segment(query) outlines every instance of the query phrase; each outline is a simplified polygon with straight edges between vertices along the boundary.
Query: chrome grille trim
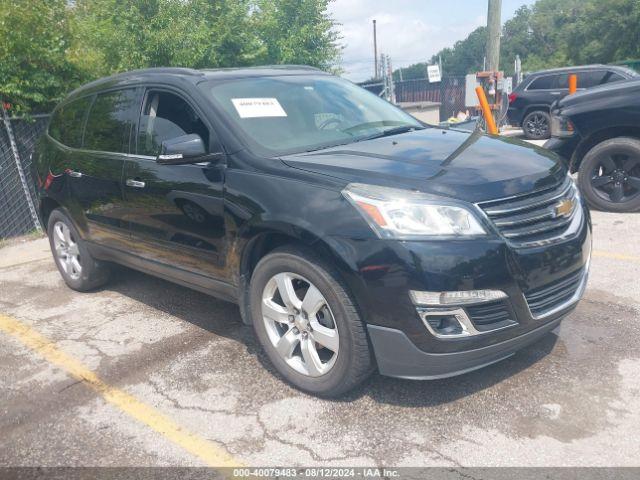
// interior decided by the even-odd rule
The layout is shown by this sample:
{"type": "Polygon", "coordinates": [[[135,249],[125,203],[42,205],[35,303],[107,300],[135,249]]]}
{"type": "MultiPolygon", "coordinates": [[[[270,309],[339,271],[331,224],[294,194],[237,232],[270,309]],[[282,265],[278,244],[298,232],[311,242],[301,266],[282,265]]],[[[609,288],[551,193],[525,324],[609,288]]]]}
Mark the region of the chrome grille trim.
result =
{"type": "Polygon", "coordinates": [[[573,182],[568,176],[561,185],[540,190],[530,193],[518,196],[507,197],[502,199],[486,201],[479,204],[487,214],[491,216],[496,215],[501,215],[516,212],[514,211],[526,210],[537,206],[551,203],[562,198],[571,187],[573,182]],[[491,207],[492,203],[502,205],[501,207],[491,207]]]}
{"type": "Polygon", "coordinates": [[[580,199],[572,180],[568,177],[563,183],[557,186],[518,196],[478,203],[477,206],[503,237],[516,246],[523,247],[552,243],[566,238],[568,230],[576,230],[575,222],[582,221],[580,199]],[[556,209],[563,200],[572,201],[571,209],[563,215],[556,214],[556,209]]]}

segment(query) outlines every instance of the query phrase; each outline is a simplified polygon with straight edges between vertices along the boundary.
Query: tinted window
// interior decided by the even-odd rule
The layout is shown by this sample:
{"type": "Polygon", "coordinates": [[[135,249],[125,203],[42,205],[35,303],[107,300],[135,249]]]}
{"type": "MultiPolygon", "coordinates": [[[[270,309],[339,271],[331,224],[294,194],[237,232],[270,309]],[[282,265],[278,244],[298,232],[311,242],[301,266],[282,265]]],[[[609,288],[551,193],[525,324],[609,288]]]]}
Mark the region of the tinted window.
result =
{"type": "Polygon", "coordinates": [[[568,89],[569,87],[569,74],[562,74],[558,76],[558,79],[556,88],[561,89],[568,89]]]}
{"type": "Polygon", "coordinates": [[[578,74],[578,88],[590,88],[601,84],[604,78],[607,73],[606,71],[601,70],[599,71],[582,72],[578,74]]]}
{"type": "Polygon", "coordinates": [[[135,116],[136,95],[134,89],[115,91],[97,95],[96,99],[91,107],[87,121],[84,137],[84,148],[92,150],[112,152],[127,152],[131,126],[134,122],[135,116]]]}
{"type": "Polygon", "coordinates": [[[610,72],[609,76],[605,79],[605,83],[611,83],[621,81],[626,79],[626,78],[619,74],[614,72],[610,72]]]}
{"type": "Polygon", "coordinates": [[[208,151],[209,132],[204,123],[192,107],[183,99],[171,93],[155,91],[149,91],[146,96],[138,131],[137,153],[144,155],[155,156],[159,154],[163,141],[189,134],[198,134],[204,142],[208,151]]]}
{"type": "MultiPolygon", "coordinates": [[[[585,72],[577,73],[577,84],[578,88],[590,88],[598,85],[602,83],[605,77],[608,72],[604,71],[592,71],[590,72],[585,72]]],[[[568,83],[569,74],[570,73],[559,75],[557,88],[568,89],[569,87],[568,83]]]]}
{"type": "Polygon", "coordinates": [[[49,128],[49,135],[60,142],[68,146],[78,148],[81,146],[83,124],[87,110],[89,106],[91,97],[86,97],[71,102],[57,109],[54,113],[49,128]]]}
{"type": "Polygon", "coordinates": [[[532,82],[528,87],[527,90],[535,90],[550,89],[554,88],[554,81],[557,76],[549,75],[539,77],[532,82]]]}

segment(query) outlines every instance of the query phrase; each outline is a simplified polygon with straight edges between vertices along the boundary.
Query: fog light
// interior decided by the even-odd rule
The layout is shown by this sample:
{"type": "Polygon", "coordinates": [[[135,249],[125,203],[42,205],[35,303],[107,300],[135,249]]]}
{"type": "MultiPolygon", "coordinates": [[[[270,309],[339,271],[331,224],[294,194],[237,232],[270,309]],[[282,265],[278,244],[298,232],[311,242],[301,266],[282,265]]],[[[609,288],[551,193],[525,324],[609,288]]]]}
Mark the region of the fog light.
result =
{"type": "Polygon", "coordinates": [[[479,290],[457,291],[438,292],[420,291],[415,291],[411,290],[409,294],[414,304],[420,306],[462,305],[483,303],[508,298],[505,292],[497,290],[479,290]]]}
{"type": "Polygon", "coordinates": [[[433,330],[436,333],[443,336],[460,335],[465,331],[455,315],[434,315],[432,316],[425,316],[425,320],[433,330]]]}

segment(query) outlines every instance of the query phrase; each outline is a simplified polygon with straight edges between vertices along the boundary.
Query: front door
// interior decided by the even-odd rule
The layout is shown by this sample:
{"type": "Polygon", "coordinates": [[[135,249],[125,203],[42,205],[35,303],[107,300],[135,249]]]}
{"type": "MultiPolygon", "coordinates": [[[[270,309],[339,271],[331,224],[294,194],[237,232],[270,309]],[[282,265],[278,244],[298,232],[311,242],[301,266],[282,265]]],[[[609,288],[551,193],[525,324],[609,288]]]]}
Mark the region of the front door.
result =
{"type": "Polygon", "coordinates": [[[122,249],[129,243],[128,226],[123,219],[124,211],[122,180],[125,162],[129,149],[129,142],[132,128],[135,123],[139,104],[139,96],[135,89],[121,89],[97,94],[94,98],[89,109],[82,140],[82,148],[77,150],[66,172],[68,176],[75,212],[87,239],[103,246],[122,249]]]}
{"type": "Polygon", "coordinates": [[[172,90],[150,89],[146,92],[136,134],[135,153],[125,162],[124,185],[127,210],[126,218],[130,226],[133,252],[144,259],[206,277],[221,278],[225,244],[224,240],[223,205],[222,194],[224,170],[224,162],[187,165],[161,165],[155,162],[163,141],[187,134],[198,134],[205,143],[208,152],[213,153],[212,148],[219,150],[212,129],[187,99],[172,90]]]}

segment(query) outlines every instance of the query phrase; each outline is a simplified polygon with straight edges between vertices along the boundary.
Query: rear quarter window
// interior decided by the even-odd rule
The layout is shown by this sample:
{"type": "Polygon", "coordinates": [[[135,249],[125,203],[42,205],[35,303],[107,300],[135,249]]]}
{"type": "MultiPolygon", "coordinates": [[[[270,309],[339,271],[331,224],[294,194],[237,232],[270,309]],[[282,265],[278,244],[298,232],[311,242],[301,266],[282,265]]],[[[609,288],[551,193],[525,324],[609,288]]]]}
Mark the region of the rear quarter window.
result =
{"type": "Polygon", "coordinates": [[[77,148],[81,147],[84,120],[92,97],[85,97],[70,102],[59,107],[54,112],[49,127],[49,135],[56,140],[65,145],[70,147],[77,148]]]}
{"type": "Polygon", "coordinates": [[[612,83],[621,81],[626,80],[626,78],[619,74],[615,72],[609,72],[609,74],[606,78],[604,82],[605,83],[612,83]]]}
{"type": "Polygon", "coordinates": [[[85,149],[108,152],[127,153],[131,128],[135,121],[137,98],[135,89],[125,89],[98,94],[91,108],[87,119],[83,145],[85,149]]]}

